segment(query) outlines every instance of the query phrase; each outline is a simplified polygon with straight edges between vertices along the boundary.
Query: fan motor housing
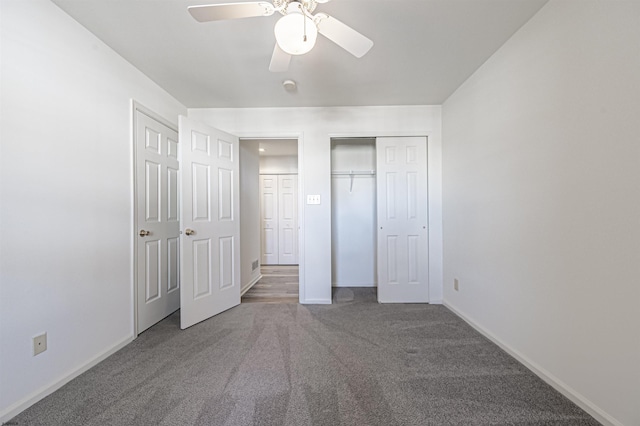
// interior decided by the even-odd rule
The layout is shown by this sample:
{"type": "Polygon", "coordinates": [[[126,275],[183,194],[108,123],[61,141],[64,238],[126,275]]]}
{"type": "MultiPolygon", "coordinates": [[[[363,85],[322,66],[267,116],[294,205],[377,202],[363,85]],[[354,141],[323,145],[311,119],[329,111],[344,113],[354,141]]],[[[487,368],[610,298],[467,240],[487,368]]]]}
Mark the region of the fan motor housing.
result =
{"type": "MultiPolygon", "coordinates": [[[[314,11],[317,6],[318,1],[314,0],[273,0],[273,4],[276,8],[280,8],[287,5],[293,1],[296,1],[302,5],[304,9],[310,13],[314,11]]],[[[281,10],[285,11],[286,7],[281,10]]]]}

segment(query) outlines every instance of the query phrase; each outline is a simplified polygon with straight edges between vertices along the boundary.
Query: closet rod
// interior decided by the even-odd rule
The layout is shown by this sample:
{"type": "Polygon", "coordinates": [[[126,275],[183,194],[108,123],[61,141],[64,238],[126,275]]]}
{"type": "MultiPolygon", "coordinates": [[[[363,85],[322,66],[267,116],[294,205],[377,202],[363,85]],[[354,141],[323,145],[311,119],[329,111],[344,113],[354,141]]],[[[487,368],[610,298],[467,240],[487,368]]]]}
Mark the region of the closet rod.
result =
{"type": "Polygon", "coordinates": [[[363,176],[372,176],[376,175],[374,170],[364,171],[355,171],[351,170],[353,171],[334,171],[330,174],[335,175],[340,175],[349,176],[350,178],[350,182],[349,193],[352,193],[354,180],[354,177],[358,175],[358,176],[362,175],[363,176]]]}

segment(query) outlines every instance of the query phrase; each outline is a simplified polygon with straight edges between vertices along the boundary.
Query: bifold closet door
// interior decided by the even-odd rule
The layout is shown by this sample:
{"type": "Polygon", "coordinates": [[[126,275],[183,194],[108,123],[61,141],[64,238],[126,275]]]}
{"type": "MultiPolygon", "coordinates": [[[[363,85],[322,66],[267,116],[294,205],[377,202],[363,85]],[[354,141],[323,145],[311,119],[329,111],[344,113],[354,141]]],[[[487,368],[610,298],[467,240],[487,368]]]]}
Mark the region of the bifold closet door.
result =
{"type": "Polygon", "coordinates": [[[261,264],[266,265],[289,265],[298,264],[298,231],[297,208],[297,175],[260,175],[261,235],[262,250],[261,255],[261,264]]]}
{"type": "Polygon", "coordinates": [[[260,198],[261,220],[261,264],[266,265],[272,265],[279,264],[279,238],[278,234],[279,229],[278,194],[278,175],[260,175],[260,198]]]}
{"type": "Polygon", "coordinates": [[[429,301],[428,286],[428,240],[427,217],[427,142],[425,137],[392,137],[376,139],[377,159],[377,210],[378,232],[378,301],[382,303],[417,303],[429,301]]]}

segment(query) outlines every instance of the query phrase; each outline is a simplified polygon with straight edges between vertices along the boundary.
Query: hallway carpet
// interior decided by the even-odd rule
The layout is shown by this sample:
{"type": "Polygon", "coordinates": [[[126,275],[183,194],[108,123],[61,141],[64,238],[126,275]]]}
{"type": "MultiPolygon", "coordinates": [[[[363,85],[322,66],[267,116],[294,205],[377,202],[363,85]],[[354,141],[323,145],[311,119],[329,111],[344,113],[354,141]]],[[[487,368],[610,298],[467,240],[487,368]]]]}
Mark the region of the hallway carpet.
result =
{"type": "Polygon", "coordinates": [[[12,423],[22,426],[31,425],[348,425],[598,425],[596,421],[441,305],[381,305],[375,302],[375,289],[343,289],[336,290],[333,305],[314,305],[246,303],[183,331],[179,331],[179,313],[174,314],[143,333],[132,343],[13,419],[12,423]]]}

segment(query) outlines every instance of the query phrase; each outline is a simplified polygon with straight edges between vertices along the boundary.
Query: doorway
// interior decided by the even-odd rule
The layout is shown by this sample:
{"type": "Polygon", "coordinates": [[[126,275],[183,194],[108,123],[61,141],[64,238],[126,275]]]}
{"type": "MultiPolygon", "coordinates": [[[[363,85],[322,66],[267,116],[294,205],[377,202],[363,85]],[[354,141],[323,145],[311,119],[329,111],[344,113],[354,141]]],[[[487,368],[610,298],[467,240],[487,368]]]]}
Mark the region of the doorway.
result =
{"type": "Polygon", "coordinates": [[[134,322],[136,335],[153,325],[176,310],[181,309],[180,320],[181,328],[186,328],[232,307],[240,303],[240,249],[239,192],[239,141],[238,137],[180,115],[178,128],[134,101],[132,105],[133,118],[134,212],[134,322]]]}
{"type": "Polygon", "coordinates": [[[298,139],[240,139],[240,192],[241,214],[242,287],[242,302],[295,303],[299,301],[299,217],[298,139]]]}
{"type": "Polygon", "coordinates": [[[376,138],[336,138],[331,140],[331,206],[332,223],[332,287],[377,287],[376,263],[376,138]]]}
{"type": "Polygon", "coordinates": [[[349,138],[331,138],[332,208],[332,287],[376,287],[378,303],[429,303],[428,260],[427,137],[401,137],[349,138]]]}

